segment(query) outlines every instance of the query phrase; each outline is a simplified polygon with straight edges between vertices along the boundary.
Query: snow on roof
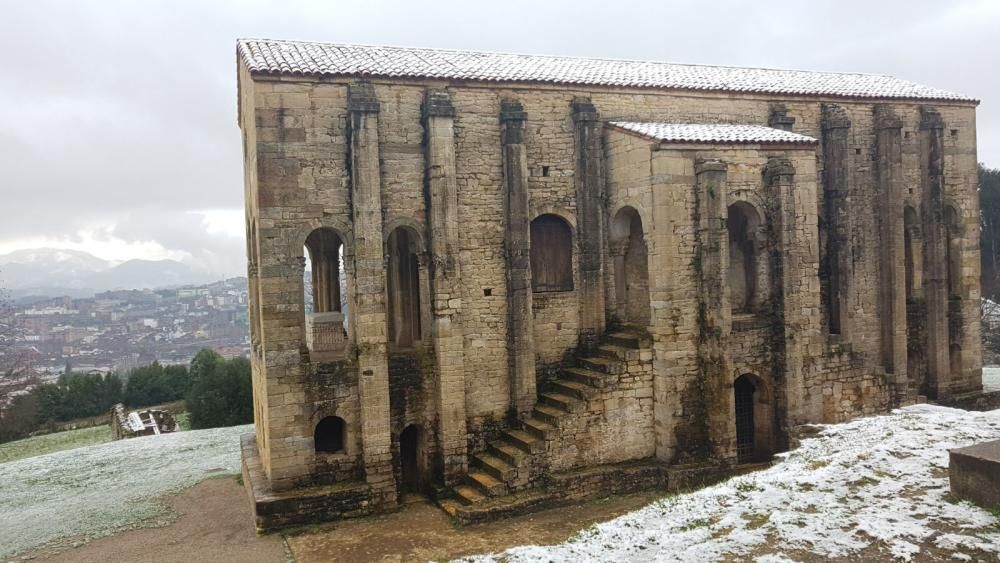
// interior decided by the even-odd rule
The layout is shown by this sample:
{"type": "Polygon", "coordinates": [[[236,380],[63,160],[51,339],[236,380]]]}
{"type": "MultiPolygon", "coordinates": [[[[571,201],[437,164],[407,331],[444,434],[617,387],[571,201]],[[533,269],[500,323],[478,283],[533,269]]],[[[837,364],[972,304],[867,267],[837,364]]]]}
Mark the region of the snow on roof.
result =
{"type": "Polygon", "coordinates": [[[977,102],[974,98],[884,75],[804,71],[665,63],[661,62],[566,57],[435,49],[356,45],[257,39],[240,39],[237,48],[239,55],[252,73],[270,75],[332,77],[424,78],[500,82],[533,82],[589,85],[818,96],[841,98],[902,99],[977,102]]]}
{"type": "Polygon", "coordinates": [[[616,122],[609,122],[608,125],[658,141],[665,141],[699,143],[742,143],[765,144],[785,143],[804,144],[815,144],[819,141],[812,137],[779,129],[757,125],[737,124],[685,124],[650,122],[616,122]]]}

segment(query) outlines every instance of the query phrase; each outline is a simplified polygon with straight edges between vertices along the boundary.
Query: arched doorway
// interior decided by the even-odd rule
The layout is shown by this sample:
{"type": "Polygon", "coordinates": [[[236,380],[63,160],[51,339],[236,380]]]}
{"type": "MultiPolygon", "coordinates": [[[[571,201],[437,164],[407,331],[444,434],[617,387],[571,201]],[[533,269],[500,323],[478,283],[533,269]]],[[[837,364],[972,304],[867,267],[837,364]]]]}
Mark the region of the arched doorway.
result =
{"type": "Polygon", "coordinates": [[[625,207],[618,211],[612,222],[612,252],[614,260],[616,311],[620,321],[626,324],[644,327],[650,324],[650,308],[648,258],[648,247],[644,237],[642,221],[637,211],[631,207],[625,207]]]}
{"type": "Polygon", "coordinates": [[[774,415],[767,391],[758,379],[750,374],[743,374],[733,384],[734,392],[736,439],[738,464],[765,461],[772,456],[774,448],[774,415]]]}
{"type": "Polygon", "coordinates": [[[387,272],[388,314],[388,329],[389,343],[398,348],[410,348],[421,340],[420,297],[419,265],[418,258],[418,237],[406,227],[398,227],[391,232],[388,238],[387,247],[389,260],[387,272]]]}
{"type": "Polygon", "coordinates": [[[573,291],[574,286],[572,261],[573,259],[573,248],[572,231],[569,225],[563,218],[553,214],[542,214],[530,222],[530,260],[532,279],[532,291],[537,293],[548,292],[573,291]]]}
{"type": "Polygon", "coordinates": [[[422,487],[422,475],[420,459],[420,428],[412,423],[404,428],[399,437],[401,492],[419,492],[422,487]]]}

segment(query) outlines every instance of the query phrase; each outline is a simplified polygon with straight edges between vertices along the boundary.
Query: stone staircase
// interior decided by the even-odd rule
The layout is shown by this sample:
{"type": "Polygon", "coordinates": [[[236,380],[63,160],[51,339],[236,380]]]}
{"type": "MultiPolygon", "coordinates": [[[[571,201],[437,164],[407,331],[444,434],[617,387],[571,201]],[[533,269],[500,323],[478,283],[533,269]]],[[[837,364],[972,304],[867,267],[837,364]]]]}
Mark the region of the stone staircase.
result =
{"type": "Polygon", "coordinates": [[[471,456],[469,471],[462,484],[453,488],[454,498],[440,501],[441,507],[453,515],[461,508],[473,508],[495,498],[503,497],[540,485],[546,470],[545,455],[548,441],[558,438],[561,426],[566,419],[587,410],[587,400],[618,381],[619,375],[625,372],[625,361],[638,358],[638,351],[645,343],[641,332],[624,329],[620,329],[606,334],[599,345],[590,354],[577,358],[576,366],[565,368],[539,393],[538,400],[531,414],[518,421],[516,428],[506,430],[499,439],[488,443],[487,451],[471,456]]]}

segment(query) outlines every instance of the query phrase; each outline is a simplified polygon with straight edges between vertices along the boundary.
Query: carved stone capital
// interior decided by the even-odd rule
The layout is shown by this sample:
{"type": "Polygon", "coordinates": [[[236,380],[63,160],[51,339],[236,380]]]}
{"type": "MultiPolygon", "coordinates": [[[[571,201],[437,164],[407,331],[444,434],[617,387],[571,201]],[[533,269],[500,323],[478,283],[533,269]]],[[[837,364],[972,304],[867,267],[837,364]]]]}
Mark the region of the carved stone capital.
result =
{"type": "Polygon", "coordinates": [[[612,257],[620,257],[625,255],[630,241],[630,237],[626,237],[622,239],[609,241],[609,251],[612,257]]]}
{"type": "Polygon", "coordinates": [[[575,98],[571,104],[574,122],[595,122],[599,121],[600,117],[599,113],[589,98],[575,98]]]}
{"type": "Polygon", "coordinates": [[[845,109],[837,104],[822,104],[822,130],[841,129],[851,128],[851,121],[845,109]]]}
{"type": "Polygon", "coordinates": [[[790,182],[795,173],[795,168],[788,158],[773,157],[768,159],[767,164],[765,165],[763,174],[765,179],[766,185],[772,185],[776,183],[790,182]]]}
{"type": "Polygon", "coordinates": [[[782,104],[773,104],[771,107],[768,123],[770,127],[787,131],[792,131],[795,122],[795,118],[788,115],[785,106],[782,104]]]}
{"type": "Polygon", "coordinates": [[[438,90],[427,90],[422,109],[424,118],[433,117],[454,117],[455,113],[455,109],[452,103],[450,94],[446,91],[438,90]]]}
{"type": "Polygon", "coordinates": [[[503,145],[518,144],[523,144],[523,128],[527,115],[522,106],[517,100],[506,99],[501,102],[500,122],[501,120],[501,141],[503,145]]]}
{"type": "Polygon", "coordinates": [[[366,82],[357,82],[348,85],[348,109],[350,112],[371,113],[375,113],[379,112],[380,107],[372,85],[366,82]]]}
{"type": "Polygon", "coordinates": [[[901,129],[903,126],[903,122],[896,114],[892,106],[885,104],[876,104],[874,110],[874,127],[876,130],[893,129],[901,129]]]}
{"type": "Polygon", "coordinates": [[[727,172],[727,166],[725,162],[717,159],[698,159],[695,164],[695,170],[696,176],[706,172],[727,172]]]}
{"type": "Polygon", "coordinates": [[[944,122],[942,116],[936,109],[928,107],[920,107],[921,114],[920,127],[921,130],[944,129],[944,122]]]}

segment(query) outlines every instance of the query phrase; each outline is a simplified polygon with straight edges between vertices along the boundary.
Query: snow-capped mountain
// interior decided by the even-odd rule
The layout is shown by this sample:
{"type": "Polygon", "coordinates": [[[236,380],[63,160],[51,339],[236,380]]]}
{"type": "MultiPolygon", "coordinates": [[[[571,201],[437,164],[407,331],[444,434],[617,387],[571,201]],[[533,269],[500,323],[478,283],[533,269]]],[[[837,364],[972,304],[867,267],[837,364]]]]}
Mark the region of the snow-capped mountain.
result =
{"type": "Polygon", "coordinates": [[[130,260],[120,263],[101,259],[84,251],[44,248],[19,250],[0,256],[0,287],[22,295],[32,293],[47,295],[53,294],[60,295],[70,290],[75,294],[88,291],[101,291],[115,289],[137,289],[201,283],[213,281],[208,275],[181,262],[172,260],[130,260]]]}

